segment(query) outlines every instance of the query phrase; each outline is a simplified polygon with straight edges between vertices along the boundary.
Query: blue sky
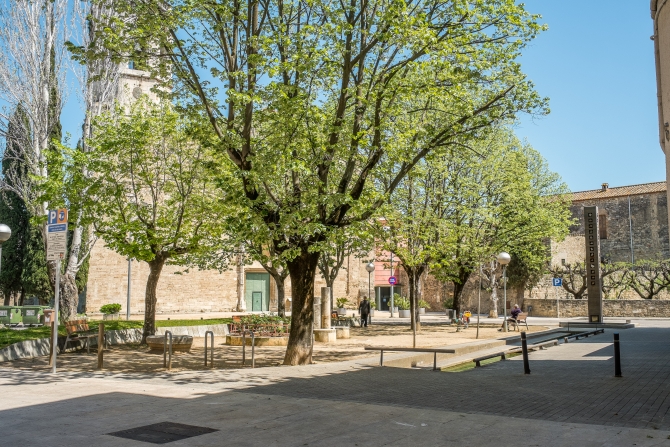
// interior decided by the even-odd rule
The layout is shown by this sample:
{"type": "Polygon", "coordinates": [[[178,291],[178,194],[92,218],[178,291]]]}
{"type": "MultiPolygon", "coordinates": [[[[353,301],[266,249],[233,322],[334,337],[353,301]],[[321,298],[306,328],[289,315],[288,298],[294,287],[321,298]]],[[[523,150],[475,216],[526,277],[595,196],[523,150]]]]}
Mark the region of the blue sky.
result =
{"type": "Polygon", "coordinates": [[[539,93],[550,98],[551,115],[537,120],[524,118],[516,132],[519,137],[526,138],[549,162],[550,168],[560,174],[573,191],[599,188],[601,183],[608,182],[611,187],[665,180],[664,155],[658,143],[655,71],[652,39],[653,29],[648,0],[525,0],[527,10],[541,15],[550,29],[537,38],[525,52],[521,60],[523,69],[534,82],[539,93]]]}
{"type": "MultiPolygon", "coordinates": [[[[601,183],[608,182],[611,187],[665,180],[664,156],[658,143],[655,72],[652,42],[649,38],[653,32],[648,0],[525,0],[528,11],[543,14],[542,22],[548,24],[549,30],[539,36],[525,52],[521,60],[524,70],[534,82],[539,93],[550,98],[551,115],[538,119],[522,118],[516,134],[524,138],[548,160],[551,169],[559,173],[573,191],[599,188],[601,183]]],[[[65,131],[79,137],[83,113],[72,99],[63,110],[62,119],[65,131]]]]}

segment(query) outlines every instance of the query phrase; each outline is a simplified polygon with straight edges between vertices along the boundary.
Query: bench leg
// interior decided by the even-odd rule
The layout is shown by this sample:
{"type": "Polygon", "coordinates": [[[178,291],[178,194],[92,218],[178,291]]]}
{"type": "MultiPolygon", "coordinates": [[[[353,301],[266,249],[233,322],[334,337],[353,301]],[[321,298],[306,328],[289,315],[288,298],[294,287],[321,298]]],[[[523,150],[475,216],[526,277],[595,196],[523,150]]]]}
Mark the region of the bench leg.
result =
{"type": "Polygon", "coordinates": [[[504,353],[502,354],[501,355],[501,361],[506,360],[506,357],[504,353]]]}
{"type": "Polygon", "coordinates": [[[474,366],[479,367],[481,366],[481,365],[479,360],[478,359],[475,363],[477,364],[474,366]]]}
{"type": "Polygon", "coordinates": [[[437,352],[434,352],[434,366],[433,370],[436,371],[437,369],[437,365],[436,367],[437,362],[436,358],[437,352]]]}
{"type": "Polygon", "coordinates": [[[380,353],[380,367],[383,366],[383,350],[381,350],[380,353]]]}

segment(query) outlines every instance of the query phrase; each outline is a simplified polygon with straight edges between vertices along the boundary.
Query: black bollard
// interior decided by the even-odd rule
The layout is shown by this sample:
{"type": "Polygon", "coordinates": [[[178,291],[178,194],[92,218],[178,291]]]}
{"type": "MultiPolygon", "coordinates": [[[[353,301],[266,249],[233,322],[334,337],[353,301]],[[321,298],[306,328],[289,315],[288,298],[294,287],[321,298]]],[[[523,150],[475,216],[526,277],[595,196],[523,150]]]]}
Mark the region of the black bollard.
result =
{"type": "Polygon", "coordinates": [[[526,332],[524,331],[525,332],[521,332],[521,337],[522,349],[524,368],[524,374],[530,374],[530,370],[528,356],[527,341],[526,336],[526,332]]]}
{"type": "Polygon", "coordinates": [[[615,377],[622,377],[621,367],[620,352],[619,333],[614,333],[614,349],[615,371],[615,377]]]}

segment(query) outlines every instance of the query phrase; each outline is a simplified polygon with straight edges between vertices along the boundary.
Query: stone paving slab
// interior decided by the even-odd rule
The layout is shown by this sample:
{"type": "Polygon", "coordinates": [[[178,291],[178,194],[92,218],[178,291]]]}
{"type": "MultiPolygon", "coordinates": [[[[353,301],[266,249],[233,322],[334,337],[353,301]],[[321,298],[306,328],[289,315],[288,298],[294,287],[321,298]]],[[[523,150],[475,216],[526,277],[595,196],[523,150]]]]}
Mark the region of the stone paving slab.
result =
{"type": "Polygon", "coordinates": [[[168,421],[213,428],[221,431],[170,443],[175,446],[250,445],[361,445],[420,446],[424,445],[493,446],[519,445],[584,446],[670,446],[670,398],[670,330],[655,328],[638,328],[621,331],[624,378],[614,379],[610,330],[604,334],[530,354],[532,375],[524,377],[521,362],[515,359],[461,373],[443,373],[413,369],[368,367],[354,361],[306,366],[150,375],[98,373],[69,373],[56,376],[43,372],[0,368],[0,418],[3,430],[0,445],[136,446],[149,445],[106,435],[111,432],[168,421]]]}

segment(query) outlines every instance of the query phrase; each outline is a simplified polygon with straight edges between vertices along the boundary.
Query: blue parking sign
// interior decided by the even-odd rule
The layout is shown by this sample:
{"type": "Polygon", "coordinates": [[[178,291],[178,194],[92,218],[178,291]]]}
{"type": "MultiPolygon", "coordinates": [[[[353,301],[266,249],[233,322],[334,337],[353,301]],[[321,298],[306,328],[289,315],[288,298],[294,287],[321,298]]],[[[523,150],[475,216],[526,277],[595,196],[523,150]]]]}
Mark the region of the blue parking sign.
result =
{"type": "Polygon", "coordinates": [[[562,278],[553,278],[553,286],[560,287],[562,286],[562,278]]]}

